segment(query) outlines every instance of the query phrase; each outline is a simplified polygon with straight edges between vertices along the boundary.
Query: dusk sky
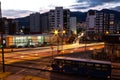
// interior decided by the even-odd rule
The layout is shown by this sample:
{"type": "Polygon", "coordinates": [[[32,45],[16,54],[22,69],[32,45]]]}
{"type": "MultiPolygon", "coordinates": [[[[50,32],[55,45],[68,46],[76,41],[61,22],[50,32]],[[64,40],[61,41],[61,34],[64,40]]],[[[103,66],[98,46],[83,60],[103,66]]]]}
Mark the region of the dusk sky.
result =
{"type": "Polygon", "coordinates": [[[55,9],[55,7],[63,6],[66,10],[66,8],[70,9],[70,11],[78,11],[85,12],[91,9],[99,10],[104,9],[110,9],[120,11],[120,0],[0,0],[1,1],[2,15],[4,17],[12,18],[21,17],[28,16],[30,13],[37,12],[43,13],[49,11],[51,9],[55,9]]]}

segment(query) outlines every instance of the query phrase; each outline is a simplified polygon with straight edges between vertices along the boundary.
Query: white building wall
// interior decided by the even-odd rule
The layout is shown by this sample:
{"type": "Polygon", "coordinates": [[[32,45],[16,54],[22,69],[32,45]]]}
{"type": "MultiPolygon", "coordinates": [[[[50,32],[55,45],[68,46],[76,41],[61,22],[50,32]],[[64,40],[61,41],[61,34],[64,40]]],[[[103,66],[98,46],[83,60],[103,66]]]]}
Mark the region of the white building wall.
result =
{"type": "Polygon", "coordinates": [[[95,20],[96,16],[96,12],[91,12],[93,13],[89,12],[91,13],[88,12],[87,14],[86,23],[87,27],[86,28],[87,33],[91,33],[95,32],[96,24],[95,25],[96,22],[96,18],[95,20]]]}
{"type": "Polygon", "coordinates": [[[76,17],[70,17],[70,30],[74,33],[72,34],[77,34],[76,23],[76,17]]]}
{"type": "Polygon", "coordinates": [[[56,7],[55,10],[55,28],[60,29],[62,29],[63,25],[63,7],[56,7]]]}
{"type": "Polygon", "coordinates": [[[95,16],[89,16],[89,21],[88,26],[89,24],[88,29],[92,29],[90,28],[94,29],[95,27],[95,16]]]}

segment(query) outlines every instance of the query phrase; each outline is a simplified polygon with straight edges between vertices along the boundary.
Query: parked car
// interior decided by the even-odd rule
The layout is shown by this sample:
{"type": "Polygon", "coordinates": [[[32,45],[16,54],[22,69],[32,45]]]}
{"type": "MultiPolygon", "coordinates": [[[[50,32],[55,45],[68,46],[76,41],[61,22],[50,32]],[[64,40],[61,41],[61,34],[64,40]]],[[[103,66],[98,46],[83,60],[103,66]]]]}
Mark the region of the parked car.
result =
{"type": "Polygon", "coordinates": [[[25,47],[25,44],[20,43],[20,44],[15,45],[17,46],[17,48],[21,48],[25,47]]]}

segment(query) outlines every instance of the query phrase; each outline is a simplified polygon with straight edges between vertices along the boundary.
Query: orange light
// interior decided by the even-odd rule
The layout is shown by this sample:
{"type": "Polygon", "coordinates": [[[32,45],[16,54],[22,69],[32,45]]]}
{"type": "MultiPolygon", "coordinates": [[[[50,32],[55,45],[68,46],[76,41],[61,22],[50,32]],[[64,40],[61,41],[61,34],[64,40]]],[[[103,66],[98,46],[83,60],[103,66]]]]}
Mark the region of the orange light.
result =
{"type": "Polygon", "coordinates": [[[60,51],[63,53],[64,53],[64,50],[60,51]]]}
{"type": "Polygon", "coordinates": [[[55,30],[54,33],[55,34],[57,35],[58,34],[58,30],[55,30]]]}
{"type": "Polygon", "coordinates": [[[106,34],[109,34],[109,31],[106,31],[106,34]]]}
{"type": "Polygon", "coordinates": [[[67,31],[63,30],[63,34],[67,33],[65,32],[67,31]]]}

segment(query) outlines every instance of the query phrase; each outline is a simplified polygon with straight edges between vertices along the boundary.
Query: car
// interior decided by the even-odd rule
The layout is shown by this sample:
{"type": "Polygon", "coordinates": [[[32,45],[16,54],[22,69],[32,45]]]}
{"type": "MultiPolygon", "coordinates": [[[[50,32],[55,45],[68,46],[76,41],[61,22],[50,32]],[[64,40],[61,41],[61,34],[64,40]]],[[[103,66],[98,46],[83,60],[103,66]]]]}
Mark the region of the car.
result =
{"type": "Polygon", "coordinates": [[[17,46],[17,48],[21,48],[25,47],[25,44],[20,43],[20,44],[15,45],[17,46]]]}

